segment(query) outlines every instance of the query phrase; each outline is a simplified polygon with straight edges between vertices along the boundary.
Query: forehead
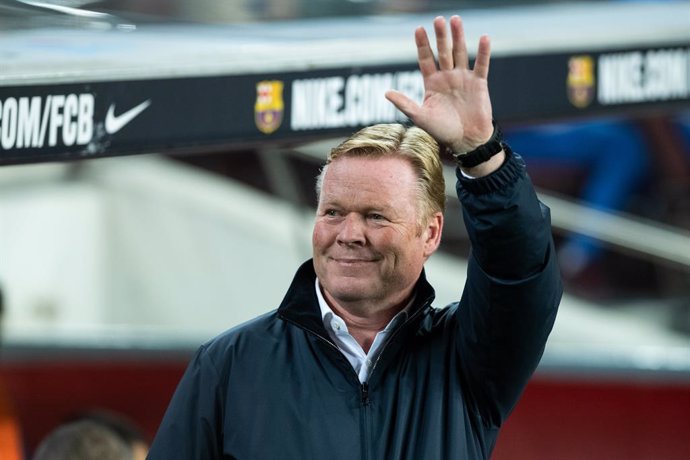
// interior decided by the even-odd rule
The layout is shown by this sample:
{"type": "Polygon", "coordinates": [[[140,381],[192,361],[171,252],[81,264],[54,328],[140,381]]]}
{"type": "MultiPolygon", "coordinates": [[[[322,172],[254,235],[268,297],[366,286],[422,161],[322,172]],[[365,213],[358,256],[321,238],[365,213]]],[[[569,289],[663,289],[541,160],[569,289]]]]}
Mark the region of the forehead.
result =
{"type": "Polygon", "coordinates": [[[324,179],[321,194],[321,202],[349,204],[376,207],[389,207],[414,206],[417,187],[417,180],[412,166],[404,158],[396,157],[371,158],[367,157],[341,157],[329,164],[324,179]]]}
{"type": "Polygon", "coordinates": [[[380,188],[393,187],[401,191],[407,188],[416,187],[416,176],[410,163],[402,157],[341,157],[329,164],[324,180],[324,189],[328,186],[345,185],[353,187],[369,187],[380,188]]]}

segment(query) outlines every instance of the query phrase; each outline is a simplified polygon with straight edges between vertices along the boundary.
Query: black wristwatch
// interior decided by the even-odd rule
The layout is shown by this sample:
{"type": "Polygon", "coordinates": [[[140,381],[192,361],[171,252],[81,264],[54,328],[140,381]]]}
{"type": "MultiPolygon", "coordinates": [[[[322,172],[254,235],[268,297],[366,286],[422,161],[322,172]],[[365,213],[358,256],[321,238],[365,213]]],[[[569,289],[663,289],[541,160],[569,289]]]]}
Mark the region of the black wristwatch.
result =
{"type": "Polygon", "coordinates": [[[459,165],[463,168],[472,168],[488,160],[502,150],[503,150],[502,135],[500,128],[494,119],[492,123],[494,129],[490,138],[486,143],[479,146],[475,149],[464,154],[451,153],[459,165]]]}

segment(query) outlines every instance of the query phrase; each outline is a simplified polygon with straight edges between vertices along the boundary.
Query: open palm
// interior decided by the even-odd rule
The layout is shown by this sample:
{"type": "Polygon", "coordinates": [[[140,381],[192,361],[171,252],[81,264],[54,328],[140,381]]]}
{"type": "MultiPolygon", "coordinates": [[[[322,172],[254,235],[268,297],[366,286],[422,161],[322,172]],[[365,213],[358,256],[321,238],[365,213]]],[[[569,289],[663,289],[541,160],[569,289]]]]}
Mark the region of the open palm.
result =
{"type": "Polygon", "coordinates": [[[493,132],[492,119],[492,111],[487,82],[490,54],[490,45],[488,37],[481,36],[474,67],[470,69],[461,19],[457,15],[450,18],[452,41],[448,41],[445,18],[437,17],[434,21],[434,27],[438,52],[438,68],[425,30],[421,27],[414,32],[418,53],[418,61],[424,82],[425,93],[422,105],[418,104],[405,95],[396,91],[388,91],[385,96],[418,126],[433,136],[438,142],[447,146],[459,153],[471,150],[487,141],[493,132]]]}

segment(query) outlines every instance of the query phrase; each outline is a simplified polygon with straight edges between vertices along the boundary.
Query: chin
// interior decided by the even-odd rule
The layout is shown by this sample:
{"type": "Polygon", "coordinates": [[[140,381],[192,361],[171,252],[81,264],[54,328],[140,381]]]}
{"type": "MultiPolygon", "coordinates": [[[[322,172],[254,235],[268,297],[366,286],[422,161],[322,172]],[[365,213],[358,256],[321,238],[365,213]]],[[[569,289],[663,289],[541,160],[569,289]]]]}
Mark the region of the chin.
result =
{"type": "Polygon", "coordinates": [[[347,280],[340,280],[333,282],[326,281],[321,283],[324,290],[328,292],[330,296],[339,301],[351,302],[361,300],[370,297],[375,290],[368,280],[355,280],[349,279],[347,280]]]}

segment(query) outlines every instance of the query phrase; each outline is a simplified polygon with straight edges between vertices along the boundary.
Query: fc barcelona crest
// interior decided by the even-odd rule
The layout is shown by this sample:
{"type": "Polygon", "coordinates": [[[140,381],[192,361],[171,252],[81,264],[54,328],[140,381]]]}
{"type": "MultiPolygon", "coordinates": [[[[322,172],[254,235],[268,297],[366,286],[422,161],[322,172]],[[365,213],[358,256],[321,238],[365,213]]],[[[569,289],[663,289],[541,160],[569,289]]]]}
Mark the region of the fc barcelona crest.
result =
{"type": "Polygon", "coordinates": [[[594,96],[594,85],[595,81],[594,68],[594,62],[591,56],[585,55],[571,57],[568,63],[569,71],[568,69],[567,86],[568,98],[572,105],[578,108],[585,108],[591,103],[594,96]]]}
{"type": "Polygon", "coordinates": [[[280,127],[283,117],[284,108],[283,95],[284,82],[277,80],[266,81],[261,81],[256,84],[257,94],[255,105],[255,119],[256,125],[262,133],[269,134],[275,131],[280,127]]]}

